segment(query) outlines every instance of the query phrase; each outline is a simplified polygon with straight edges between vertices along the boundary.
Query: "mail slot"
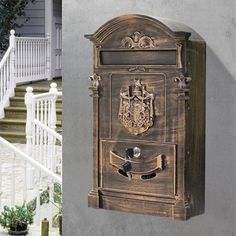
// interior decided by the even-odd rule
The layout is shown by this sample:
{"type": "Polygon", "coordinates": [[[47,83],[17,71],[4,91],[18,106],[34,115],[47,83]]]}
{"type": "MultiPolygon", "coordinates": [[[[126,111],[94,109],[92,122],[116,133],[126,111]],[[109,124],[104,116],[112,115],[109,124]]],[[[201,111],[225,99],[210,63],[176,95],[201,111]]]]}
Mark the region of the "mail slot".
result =
{"type": "Polygon", "coordinates": [[[165,21],[141,15],[125,15],[113,19],[102,26],[93,34],[84,36],[93,42],[94,71],[89,78],[91,82],[90,88],[93,99],[93,110],[91,114],[93,118],[93,187],[88,196],[89,207],[99,208],[170,217],[170,218],[183,220],[204,213],[205,147],[205,43],[203,39],[187,26],[169,20],[165,21]]]}
{"type": "Polygon", "coordinates": [[[103,65],[156,65],[175,65],[176,67],[177,62],[176,58],[177,52],[174,48],[174,50],[168,50],[131,50],[133,51],[128,50],[124,50],[100,51],[100,64],[103,65]]]}

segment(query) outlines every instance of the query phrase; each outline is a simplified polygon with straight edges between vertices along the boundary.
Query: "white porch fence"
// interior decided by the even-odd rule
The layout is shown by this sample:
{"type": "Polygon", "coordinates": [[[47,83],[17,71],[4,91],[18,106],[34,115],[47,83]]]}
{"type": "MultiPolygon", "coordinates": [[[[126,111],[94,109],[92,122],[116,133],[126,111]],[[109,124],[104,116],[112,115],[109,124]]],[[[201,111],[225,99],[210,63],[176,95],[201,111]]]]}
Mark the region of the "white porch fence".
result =
{"type": "Polygon", "coordinates": [[[11,30],[10,32],[9,47],[5,54],[0,63],[0,118],[4,117],[4,107],[8,106],[9,102],[9,97],[14,95],[14,89],[17,83],[20,83],[45,79],[50,79],[51,75],[51,56],[50,41],[50,37],[40,37],[35,38],[31,37],[15,37],[15,31],[11,30]]]}
{"type": "MultiPolygon", "coordinates": [[[[57,118],[56,113],[56,101],[58,96],[62,96],[62,92],[58,92],[56,83],[51,83],[49,92],[41,94],[33,95],[33,87],[27,87],[25,97],[25,102],[27,109],[26,134],[26,153],[20,150],[10,143],[1,137],[0,138],[0,143],[9,149],[9,151],[13,153],[12,157],[11,172],[11,192],[10,194],[11,198],[10,205],[16,205],[16,182],[17,178],[16,165],[16,158],[21,159],[21,175],[23,175],[22,188],[22,195],[21,202],[32,200],[28,198],[27,194],[30,190],[28,189],[34,190],[34,197],[36,194],[36,202],[35,207],[36,215],[36,219],[35,223],[39,225],[41,219],[40,206],[40,200],[42,191],[44,191],[48,189],[50,202],[49,201],[50,210],[48,218],[52,220],[53,214],[54,188],[56,183],[62,184],[62,158],[60,149],[62,142],[62,136],[55,131],[57,118]]],[[[0,192],[3,192],[2,185],[2,172],[1,161],[0,163],[0,192]]],[[[2,197],[0,194],[0,206],[2,206],[2,197]]]]}

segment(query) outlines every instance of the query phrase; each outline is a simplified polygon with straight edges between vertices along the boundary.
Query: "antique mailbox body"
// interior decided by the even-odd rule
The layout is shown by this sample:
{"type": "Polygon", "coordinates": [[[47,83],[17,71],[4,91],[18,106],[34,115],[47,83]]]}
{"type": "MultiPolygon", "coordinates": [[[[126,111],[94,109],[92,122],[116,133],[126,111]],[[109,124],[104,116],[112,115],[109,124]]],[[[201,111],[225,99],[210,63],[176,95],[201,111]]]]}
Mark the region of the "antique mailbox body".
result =
{"type": "Polygon", "coordinates": [[[88,202],[90,207],[100,208],[163,216],[184,220],[204,212],[205,150],[205,42],[191,29],[181,24],[167,20],[158,20],[144,15],[125,15],[111,20],[98,29],[94,34],[85,36],[94,43],[94,75],[90,76],[93,101],[93,188],[88,197],[88,202]]]}

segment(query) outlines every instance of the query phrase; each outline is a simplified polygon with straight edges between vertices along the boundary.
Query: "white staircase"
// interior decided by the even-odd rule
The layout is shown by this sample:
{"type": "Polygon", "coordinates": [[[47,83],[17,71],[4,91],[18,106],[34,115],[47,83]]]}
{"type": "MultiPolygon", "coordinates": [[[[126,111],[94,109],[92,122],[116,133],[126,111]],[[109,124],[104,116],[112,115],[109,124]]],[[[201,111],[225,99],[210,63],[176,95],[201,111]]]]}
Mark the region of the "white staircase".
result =
{"type": "MultiPolygon", "coordinates": [[[[51,221],[57,210],[54,203],[54,193],[55,183],[62,185],[62,145],[62,136],[55,131],[57,118],[56,115],[56,101],[58,96],[62,96],[62,93],[57,91],[57,87],[56,83],[52,83],[49,92],[41,94],[33,95],[33,90],[30,86],[26,89],[25,102],[27,109],[26,136],[27,144],[11,144],[0,136],[0,192],[2,193],[0,196],[0,210],[5,205],[14,206],[16,203],[21,205],[24,201],[28,203],[35,199],[35,224],[32,228],[37,236],[36,231],[39,231],[39,226],[42,219],[46,217],[51,221]],[[49,198],[49,203],[42,206],[40,200],[42,192],[48,190],[49,198]]],[[[60,235],[55,233],[49,235],[60,235]]]]}

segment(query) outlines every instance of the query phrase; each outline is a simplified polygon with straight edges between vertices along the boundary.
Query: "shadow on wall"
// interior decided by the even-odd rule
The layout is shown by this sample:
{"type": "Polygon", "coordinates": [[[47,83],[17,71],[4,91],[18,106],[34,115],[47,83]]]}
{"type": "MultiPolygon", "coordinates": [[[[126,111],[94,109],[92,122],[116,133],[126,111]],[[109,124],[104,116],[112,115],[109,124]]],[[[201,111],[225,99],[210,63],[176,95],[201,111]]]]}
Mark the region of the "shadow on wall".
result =
{"type": "Polygon", "coordinates": [[[206,78],[207,83],[206,116],[206,201],[206,213],[223,218],[222,220],[231,222],[232,224],[236,222],[236,207],[235,203],[236,197],[236,160],[235,156],[236,150],[236,79],[227,70],[220,60],[208,46],[207,51],[207,74],[206,78]]]}

